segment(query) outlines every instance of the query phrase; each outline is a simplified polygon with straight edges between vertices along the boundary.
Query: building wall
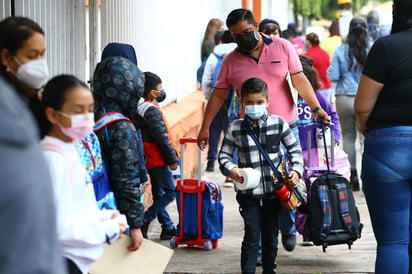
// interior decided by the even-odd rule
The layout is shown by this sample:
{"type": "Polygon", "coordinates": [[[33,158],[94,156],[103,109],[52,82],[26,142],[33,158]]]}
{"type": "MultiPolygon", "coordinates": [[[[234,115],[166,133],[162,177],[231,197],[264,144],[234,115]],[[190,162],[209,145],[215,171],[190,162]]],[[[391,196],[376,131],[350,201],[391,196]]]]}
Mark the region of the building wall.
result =
{"type": "MultiPolygon", "coordinates": [[[[200,64],[200,46],[208,20],[215,17],[225,21],[227,15],[231,10],[241,7],[242,0],[149,0],[102,0],[99,8],[96,0],[90,0],[90,6],[96,5],[96,11],[86,8],[85,0],[20,0],[15,2],[15,14],[30,17],[40,24],[46,33],[47,50],[46,55],[52,76],[62,73],[71,73],[85,80],[90,80],[95,64],[100,61],[101,50],[109,42],[120,42],[132,44],[135,48],[138,56],[138,65],[144,71],[148,70],[157,73],[163,80],[164,87],[167,92],[167,97],[163,105],[182,99],[196,88],[196,71],[200,64]],[[90,57],[90,47],[92,47],[94,56],[90,57]]],[[[269,17],[278,20],[282,27],[287,27],[288,0],[262,0],[262,18],[269,17]]],[[[12,0],[0,0],[0,19],[10,15],[12,0]]]]}
{"type": "MultiPolygon", "coordinates": [[[[15,15],[28,17],[40,24],[46,35],[46,56],[48,63],[51,76],[63,73],[70,73],[84,79],[85,75],[86,47],[87,43],[86,39],[85,16],[85,9],[84,0],[66,0],[62,1],[48,0],[21,0],[15,2],[15,15]]],[[[11,3],[11,1],[2,0],[3,5],[6,3],[11,3]]]]}
{"type": "Polygon", "coordinates": [[[0,18],[4,18],[10,16],[11,14],[11,8],[10,1],[0,1],[0,18]]]}

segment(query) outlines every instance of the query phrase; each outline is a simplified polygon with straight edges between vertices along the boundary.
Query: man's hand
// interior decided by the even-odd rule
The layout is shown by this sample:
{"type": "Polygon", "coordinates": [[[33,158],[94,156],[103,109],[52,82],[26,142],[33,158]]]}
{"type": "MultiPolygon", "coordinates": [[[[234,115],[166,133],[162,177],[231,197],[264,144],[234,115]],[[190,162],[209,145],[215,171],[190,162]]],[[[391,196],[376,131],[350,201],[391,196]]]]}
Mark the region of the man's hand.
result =
{"type": "Polygon", "coordinates": [[[130,229],[130,237],[132,241],[132,243],[127,247],[128,251],[135,251],[139,249],[143,241],[143,236],[140,228],[133,228],[135,229],[130,229]]]}
{"type": "Polygon", "coordinates": [[[324,122],[322,123],[329,124],[330,122],[330,118],[329,116],[324,109],[318,109],[320,110],[316,111],[315,116],[315,120],[317,121],[321,120],[324,122]]]}
{"type": "Polygon", "coordinates": [[[202,127],[199,132],[199,133],[197,137],[197,143],[199,147],[202,151],[205,149],[208,144],[209,136],[209,130],[208,128],[204,128],[202,127]]]}
{"type": "Polygon", "coordinates": [[[204,116],[200,130],[197,138],[197,142],[200,149],[203,150],[205,149],[208,143],[209,137],[209,127],[217,113],[221,107],[226,98],[229,93],[229,88],[225,89],[220,89],[214,88],[211,95],[209,99],[204,112],[204,116]]]}

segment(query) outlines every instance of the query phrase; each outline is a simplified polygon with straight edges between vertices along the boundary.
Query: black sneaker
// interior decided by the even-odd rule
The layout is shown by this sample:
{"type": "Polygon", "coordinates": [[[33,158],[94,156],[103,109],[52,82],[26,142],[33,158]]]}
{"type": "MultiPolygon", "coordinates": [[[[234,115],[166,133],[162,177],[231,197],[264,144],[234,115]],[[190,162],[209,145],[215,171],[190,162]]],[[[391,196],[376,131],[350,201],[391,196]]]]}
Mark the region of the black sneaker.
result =
{"type": "Polygon", "coordinates": [[[206,171],[209,172],[213,172],[214,170],[214,161],[208,161],[207,164],[206,171]]]}
{"type": "Polygon", "coordinates": [[[294,234],[289,234],[287,235],[282,235],[282,244],[285,250],[290,252],[293,251],[296,245],[296,235],[294,234]]]}
{"type": "Polygon", "coordinates": [[[163,240],[169,240],[174,236],[176,236],[176,230],[174,226],[172,229],[162,229],[162,231],[160,235],[160,239],[163,240]]]}
{"type": "Polygon", "coordinates": [[[150,223],[144,223],[141,228],[141,230],[142,234],[145,239],[148,239],[148,234],[147,236],[148,230],[150,223]]]}

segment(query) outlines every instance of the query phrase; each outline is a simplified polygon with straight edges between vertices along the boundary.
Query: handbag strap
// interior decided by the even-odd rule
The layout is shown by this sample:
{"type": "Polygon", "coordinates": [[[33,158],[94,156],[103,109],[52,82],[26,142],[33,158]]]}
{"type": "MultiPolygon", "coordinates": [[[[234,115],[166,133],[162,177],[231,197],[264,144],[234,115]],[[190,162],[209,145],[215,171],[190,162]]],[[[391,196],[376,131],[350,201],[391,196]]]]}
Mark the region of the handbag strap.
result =
{"type": "Polygon", "coordinates": [[[265,149],[264,149],[249,125],[245,119],[243,122],[245,125],[249,135],[250,135],[253,140],[258,148],[260,152],[267,162],[271,168],[275,175],[279,183],[283,181],[283,178],[273,163],[265,149]]]}

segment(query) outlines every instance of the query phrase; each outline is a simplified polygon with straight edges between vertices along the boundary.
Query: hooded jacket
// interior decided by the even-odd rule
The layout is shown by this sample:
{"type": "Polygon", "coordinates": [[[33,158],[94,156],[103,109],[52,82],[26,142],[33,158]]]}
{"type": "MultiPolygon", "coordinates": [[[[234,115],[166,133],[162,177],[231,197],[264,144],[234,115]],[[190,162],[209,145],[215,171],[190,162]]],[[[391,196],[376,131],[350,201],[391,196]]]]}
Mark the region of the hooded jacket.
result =
{"type": "Polygon", "coordinates": [[[212,84],[215,69],[218,63],[218,59],[215,55],[219,56],[222,58],[226,55],[232,51],[237,47],[237,43],[223,43],[216,46],[215,47],[213,51],[214,54],[210,54],[206,62],[205,68],[202,79],[202,90],[206,99],[210,99],[211,93],[214,87],[211,86],[212,84]]]}
{"type": "MultiPolygon", "coordinates": [[[[106,163],[111,187],[115,196],[119,211],[126,215],[128,223],[132,229],[142,227],[144,210],[142,202],[140,200],[140,189],[143,183],[140,179],[139,168],[139,162],[144,159],[139,158],[138,149],[140,141],[134,125],[128,121],[124,120],[120,120],[110,124],[96,132],[100,142],[102,153],[106,163]]],[[[144,74],[132,62],[125,58],[121,57],[108,57],[96,66],[93,79],[93,93],[95,101],[95,119],[97,120],[106,113],[113,112],[119,112],[131,120],[137,119],[137,106],[139,98],[142,96],[144,88],[144,74]]]]}
{"type": "Polygon", "coordinates": [[[60,273],[66,273],[60,250],[60,245],[57,238],[56,213],[52,184],[49,169],[40,149],[38,138],[39,134],[32,116],[29,112],[27,107],[12,88],[0,77],[0,151],[0,179],[2,186],[0,193],[1,205],[3,209],[0,216],[0,241],[2,247],[0,251],[0,273],[16,274],[21,273],[45,274],[60,273]]]}
{"type": "MultiPolygon", "coordinates": [[[[137,66],[137,59],[135,51],[132,45],[121,43],[109,43],[103,50],[101,59],[103,60],[109,57],[123,57],[127,59],[137,66]]],[[[149,181],[148,180],[147,172],[144,161],[139,161],[139,168],[140,180],[143,182],[149,181]]],[[[145,159],[144,153],[144,149],[142,141],[139,141],[138,144],[139,145],[138,149],[139,159],[145,159]]],[[[139,140],[142,140],[142,135],[141,133],[139,121],[132,119],[133,124],[134,123],[138,136],[139,140]]]]}

